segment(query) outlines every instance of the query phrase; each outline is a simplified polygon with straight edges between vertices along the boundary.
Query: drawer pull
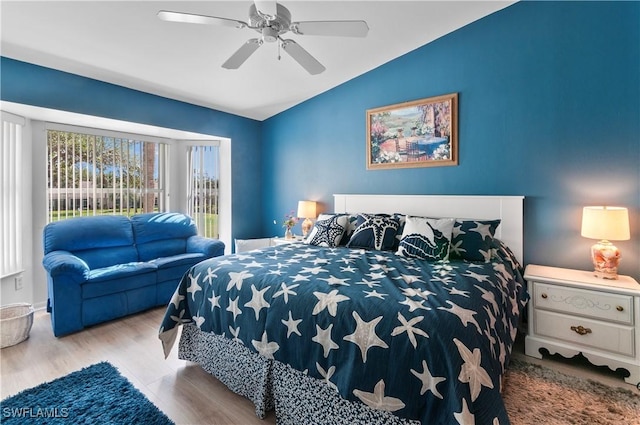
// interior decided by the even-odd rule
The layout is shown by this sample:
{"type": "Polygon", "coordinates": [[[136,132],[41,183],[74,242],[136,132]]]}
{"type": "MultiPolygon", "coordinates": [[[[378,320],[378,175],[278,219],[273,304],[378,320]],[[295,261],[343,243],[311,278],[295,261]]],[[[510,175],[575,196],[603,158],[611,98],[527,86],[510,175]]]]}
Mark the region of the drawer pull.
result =
{"type": "Polygon", "coordinates": [[[585,328],[582,326],[571,326],[571,330],[579,334],[580,335],[585,335],[593,332],[592,331],[590,328],[585,328]]]}
{"type": "Polygon", "coordinates": [[[616,310],[620,312],[624,311],[624,308],[623,307],[618,305],[616,308],[616,310]]]}
{"type": "Polygon", "coordinates": [[[541,296],[543,299],[547,299],[548,297],[549,296],[545,293],[542,293],[541,296]]]}

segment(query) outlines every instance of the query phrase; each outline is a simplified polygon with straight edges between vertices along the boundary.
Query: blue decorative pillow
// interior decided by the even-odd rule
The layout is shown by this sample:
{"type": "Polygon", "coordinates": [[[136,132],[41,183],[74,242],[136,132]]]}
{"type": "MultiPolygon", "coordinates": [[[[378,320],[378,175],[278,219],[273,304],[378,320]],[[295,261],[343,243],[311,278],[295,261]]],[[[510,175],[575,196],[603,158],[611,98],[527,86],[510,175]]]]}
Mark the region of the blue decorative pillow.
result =
{"type": "Polygon", "coordinates": [[[449,254],[452,231],[455,219],[449,218],[434,219],[422,217],[417,217],[407,216],[397,254],[406,257],[423,259],[432,261],[445,260],[449,259],[449,254]]]}
{"type": "Polygon", "coordinates": [[[311,232],[305,241],[306,244],[327,247],[336,247],[340,242],[345,232],[347,224],[347,216],[343,214],[321,214],[318,218],[311,232]]]}
{"type": "Polygon", "coordinates": [[[462,259],[470,261],[479,261],[490,262],[494,246],[494,238],[495,232],[501,221],[500,219],[490,220],[465,220],[457,219],[453,229],[451,245],[451,259],[462,259]]]}
{"type": "Polygon", "coordinates": [[[357,220],[357,226],[346,247],[355,248],[361,248],[377,250],[392,250],[395,238],[399,224],[398,220],[392,217],[385,215],[379,215],[359,214],[357,220]]]}

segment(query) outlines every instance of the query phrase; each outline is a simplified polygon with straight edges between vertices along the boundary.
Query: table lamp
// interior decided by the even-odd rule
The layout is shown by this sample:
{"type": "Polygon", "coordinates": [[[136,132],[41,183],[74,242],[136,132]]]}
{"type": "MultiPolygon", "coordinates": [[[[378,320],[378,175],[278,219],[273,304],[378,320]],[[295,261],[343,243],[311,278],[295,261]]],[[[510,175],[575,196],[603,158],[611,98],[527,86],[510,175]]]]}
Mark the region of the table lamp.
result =
{"type": "Polygon", "coordinates": [[[594,273],[597,277],[605,279],[618,279],[617,270],[621,255],[619,249],[610,242],[610,240],[630,240],[630,233],[628,213],[627,208],[618,207],[596,206],[583,207],[581,235],[584,237],[594,239],[601,239],[591,247],[591,256],[595,269],[594,273]]]}
{"type": "Polygon", "coordinates": [[[317,203],[314,201],[298,201],[297,217],[306,219],[302,222],[301,226],[304,238],[306,238],[313,225],[312,218],[315,219],[317,216],[317,203]]]}

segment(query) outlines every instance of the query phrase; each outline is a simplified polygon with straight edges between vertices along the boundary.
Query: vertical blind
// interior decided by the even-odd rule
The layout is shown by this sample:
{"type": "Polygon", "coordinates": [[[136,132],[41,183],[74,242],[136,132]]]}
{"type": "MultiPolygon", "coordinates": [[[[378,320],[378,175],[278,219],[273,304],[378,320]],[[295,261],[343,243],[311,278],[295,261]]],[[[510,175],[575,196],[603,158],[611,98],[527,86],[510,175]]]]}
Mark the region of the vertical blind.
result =
{"type": "Polygon", "coordinates": [[[23,160],[22,155],[24,119],[2,111],[1,119],[2,123],[2,132],[0,140],[0,198],[2,202],[0,208],[0,278],[19,273],[23,270],[22,221],[23,196],[21,171],[23,167],[23,160]]]}
{"type": "Polygon", "coordinates": [[[121,137],[57,130],[47,130],[48,161],[47,165],[48,222],[79,216],[110,214],[126,215],[165,210],[165,191],[166,183],[165,166],[167,151],[167,144],[121,137]]]}
{"type": "Polygon", "coordinates": [[[219,184],[219,147],[215,144],[205,146],[188,146],[188,183],[187,212],[195,221],[201,235],[206,237],[219,238],[218,217],[219,211],[218,206],[219,184]]]}

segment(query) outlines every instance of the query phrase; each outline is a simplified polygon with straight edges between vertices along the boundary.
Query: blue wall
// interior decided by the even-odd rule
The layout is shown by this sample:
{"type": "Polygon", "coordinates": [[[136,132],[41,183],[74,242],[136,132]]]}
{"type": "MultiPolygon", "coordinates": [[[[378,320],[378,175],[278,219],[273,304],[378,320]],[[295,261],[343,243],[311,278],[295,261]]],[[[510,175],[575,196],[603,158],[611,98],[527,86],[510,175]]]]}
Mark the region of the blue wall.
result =
{"type": "Polygon", "coordinates": [[[108,118],[229,138],[232,140],[232,167],[233,237],[244,238],[251,237],[262,232],[261,223],[255,220],[255,212],[262,210],[259,182],[261,174],[261,122],[153,95],[111,84],[2,57],[0,63],[1,74],[0,87],[1,100],[108,118]]]}
{"type": "Polygon", "coordinates": [[[281,219],[301,199],[320,200],[330,211],[333,193],[475,194],[525,195],[525,262],[590,270],[589,247],[595,242],[580,237],[582,206],[593,204],[621,205],[630,208],[631,241],[616,242],[623,254],[620,272],[640,279],[640,9],[639,2],[521,2],[463,28],[263,122],[264,160],[263,164],[264,228],[266,234],[282,234],[281,219]],[[459,92],[459,166],[451,167],[367,171],[365,164],[365,111],[371,108],[453,92],[459,92]]]}

